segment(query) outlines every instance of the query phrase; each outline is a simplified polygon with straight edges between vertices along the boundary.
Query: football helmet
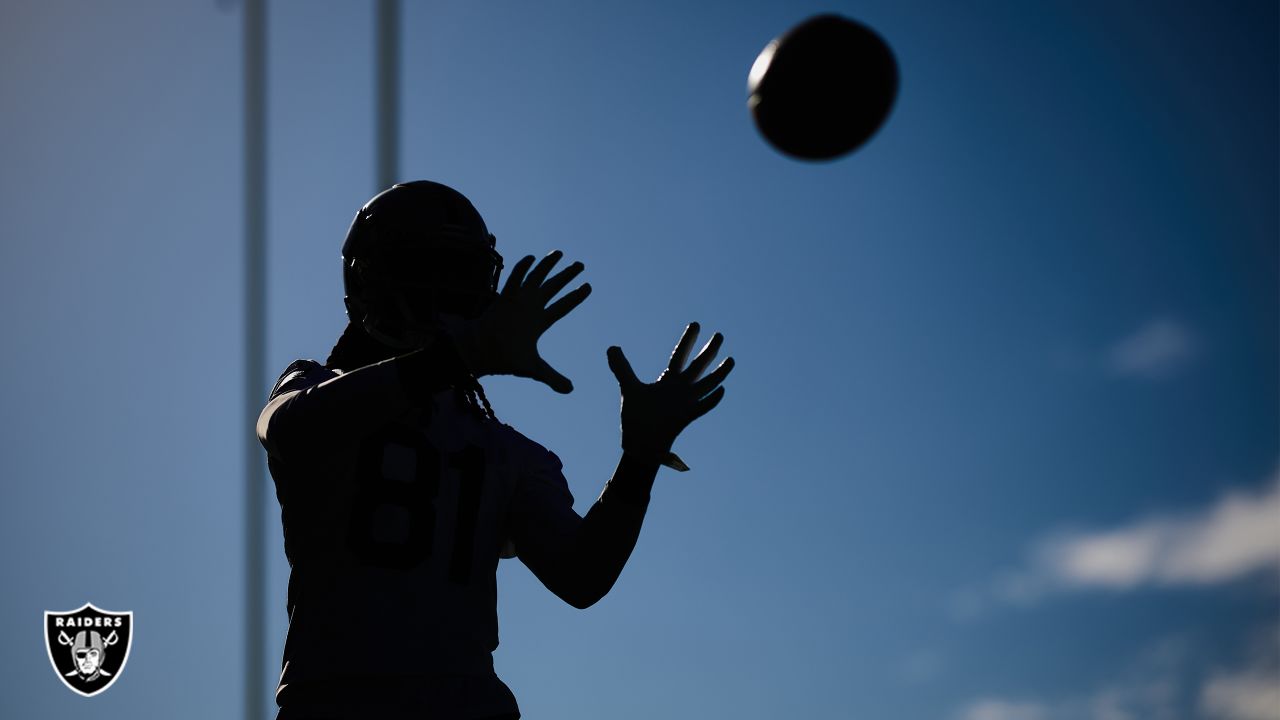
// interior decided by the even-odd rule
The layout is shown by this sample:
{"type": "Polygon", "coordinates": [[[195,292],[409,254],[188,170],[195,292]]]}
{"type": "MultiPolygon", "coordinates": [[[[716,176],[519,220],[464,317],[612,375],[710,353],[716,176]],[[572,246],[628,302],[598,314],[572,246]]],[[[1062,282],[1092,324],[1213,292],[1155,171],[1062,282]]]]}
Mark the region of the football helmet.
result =
{"type": "Polygon", "coordinates": [[[104,659],[106,645],[100,633],[96,631],[87,631],[81,630],[76,635],[71,649],[77,670],[83,676],[91,679],[96,676],[104,659]]]}
{"type": "Polygon", "coordinates": [[[496,239],[470,201],[458,191],[439,183],[424,180],[398,184],[376,195],[359,210],[348,232],[342,250],[345,303],[349,320],[362,326],[369,335],[391,347],[406,349],[420,346],[443,327],[441,317],[444,313],[470,319],[479,316],[496,294],[503,257],[495,250],[496,239]]]}

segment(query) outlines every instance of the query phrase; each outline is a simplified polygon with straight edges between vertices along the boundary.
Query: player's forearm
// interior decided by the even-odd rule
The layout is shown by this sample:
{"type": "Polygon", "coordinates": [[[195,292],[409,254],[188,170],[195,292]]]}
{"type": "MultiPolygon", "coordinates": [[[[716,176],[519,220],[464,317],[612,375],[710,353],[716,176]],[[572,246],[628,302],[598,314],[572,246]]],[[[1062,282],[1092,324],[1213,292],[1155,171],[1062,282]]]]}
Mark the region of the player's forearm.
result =
{"type": "Polygon", "coordinates": [[[259,421],[259,435],[270,452],[286,453],[303,442],[311,446],[358,435],[402,415],[411,408],[426,405],[433,394],[455,382],[466,371],[455,351],[449,345],[434,343],[428,347],[360,368],[299,391],[281,395],[268,404],[259,421]]]}
{"type": "Polygon", "coordinates": [[[560,574],[564,586],[556,589],[557,594],[575,607],[586,608],[605,596],[616,582],[636,545],[658,469],[658,461],[639,458],[624,453],[611,479],[584,518],[575,537],[567,568],[560,574]]]}

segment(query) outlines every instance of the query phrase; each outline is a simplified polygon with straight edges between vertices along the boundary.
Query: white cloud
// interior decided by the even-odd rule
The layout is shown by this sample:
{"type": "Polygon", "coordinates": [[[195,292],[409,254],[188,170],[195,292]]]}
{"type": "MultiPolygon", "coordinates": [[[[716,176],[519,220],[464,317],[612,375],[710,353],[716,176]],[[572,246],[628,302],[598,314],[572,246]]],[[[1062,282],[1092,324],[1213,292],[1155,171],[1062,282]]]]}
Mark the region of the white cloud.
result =
{"type": "Polygon", "coordinates": [[[1272,625],[1255,634],[1251,655],[1242,666],[1231,670],[1213,672],[1202,685],[1199,698],[1200,709],[1205,716],[1217,720],[1280,720],[1280,626],[1272,625]]]}
{"type": "Polygon", "coordinates": [[[1085,692],[1076,692],[1045,698],[1016,698],[985,697],[963,706],[956,716],[960,720],[1184,720],[1187,716],[1180,707],[1180,682],[1186,675],[1187,663],[1195,658],[1193,649],[1184,637],[1172,636],[1148,646],[1120,670],[1114,681],[1085,692]]]}
{"type": "MultiPolygon", "coordinates": [[[[1107,686],[1089,694],[1049,700],[988,697],[977,700],[963,707],[956,716],[957,720],[1179,720],[1185,716],[1176,709],[1176,685],[1165,679],[1146,684],[1131,686],[1119,685],[1107,686]]],[[[1252,718],[1232,718],[1222,720],[1255,720],[1252,718]]]]}
{"type": "Polygon", "coordinates": [[[1280,720],[1280,673],[1273,671],[1246,671],[1236,674],[1215,676],[1208,681],[1202,689],[1200,702],[1202,710],[1210,717],[1225,720],[1280,720]]]}
{"type": "Polygon", "coordinates": [[[1033,544],[1025,566],[998,574],[985,587],[960,589],[951,596],[949,609],[956,620],[969,620],[983,613],[992,603],[1028,606],[1050,593],[1076,589],[1098,589],[1125,591],[1147,586],[1186,586],[1222,584],[1257,572],[1280,570],[1280,470],[1262,489],[1232,491],[1207,507],[1193,512],[1153,514],[1113,528],[1053,533],[1033,544]]]}
{"type": "Polygon", "coordinates": [[[1128,589],[1147,584],[1174,585],[1202,585],[1226,582],[1263,569],[1280,569],[1280,476],[1275,477],[1263,490],[1231,492],[1207,509],[1192,514],[1156,516],[1110,530],[1070,534],[1043,542],[1037,554],[1041,573],[1064,586],[1128,589]]]}
{"type": "MultiPolygon", "coordinates": [[[[1280,572],[1280,469],[1261,487],[1231,491],[1205,507],[1188,512],[1155,514],[1107,529],[1052,534],[1033,545],[1029,563],[1020,569],[1001,574],[984,585],[961,589],[949,599],[953,617],[967,621],[1000,604],[1030,605],[1047,594],[1075,589],[1129,590],[1141,587],[1204,586],[1225,583],[1254,574],[1280,572]]],[[[1049,698],[985,696],[962,706],[954,716],[960,720],[1177,720],[1188,717],[1186,682],[1194,674],[1199,716],[1215,720],[1280,720],[1280,626],[1274,626],[1252,639],[1256,647],[1244,666],[1228,669],[1187,665],[1196,655],[1184,641],[1175,637],[1152,647],[1115,681],[1090,692],[1049,698]]]]}
{"type": "Polygon", "coordinates": [[[958,716],[959,720],[1049,720],[1049,714],[1046,706],[1036,702],[1013,701],[997,698],[987,698],[974,701],[961,710],[958,716]]]}
{"type": "Polygon", "coordinates": [[[1182,324],[1172,318],[1158,318],[1149,322],[1130,335],[1115,343],[1107,352],[1106,360],[1109,370],[1117,375],[1152,380],[1166,379],[1186,366],[1195,356],[1198,345],[1193,334],[1182,324]]]}

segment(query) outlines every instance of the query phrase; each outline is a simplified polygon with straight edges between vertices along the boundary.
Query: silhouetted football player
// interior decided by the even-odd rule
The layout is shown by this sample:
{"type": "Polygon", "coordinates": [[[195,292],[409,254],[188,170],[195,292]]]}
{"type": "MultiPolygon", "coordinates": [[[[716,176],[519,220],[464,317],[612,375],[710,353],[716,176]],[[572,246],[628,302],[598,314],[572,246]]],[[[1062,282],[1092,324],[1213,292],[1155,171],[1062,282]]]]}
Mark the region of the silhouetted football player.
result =
{"type": "Polygon", "coordinates": [[[577,262],[549,277],[562,253],[518,261],[497,293],[502,260],[481,217],[465,197],[442,184],[420,181],[395,186],[372,199],[356,216],[342,250],[349,324],[324,364],[302,359],[289,365],[273,389],[257,424],[281,505],[286,554],[291,564],[288,604],[290,623],[277,699],[281,718],[519,718],[516,700],[493,671],[492,653],[498,644],[495,573],[499,557],[519,557],[549,590],[575,607],[587,608],[609,592],[635,545],[659,464],[687,470],[670,449],[679,432],[722,400],[731,357],[704,375],[723,339],[717,334],[689,361],[698,325],[687,327],[659,380],[641,383],[618,347],[608,348],[608,362],[622,389],[622,453],[615,472],[584,518],[577,514],[557,455],[497,420],[476,378],[505,373],[535,379],[564,394],[572,390],[570,381],[547,364],[536,351],[539,336],[588,297],[587,283],[551,302],[584,267],[577,262]]]}

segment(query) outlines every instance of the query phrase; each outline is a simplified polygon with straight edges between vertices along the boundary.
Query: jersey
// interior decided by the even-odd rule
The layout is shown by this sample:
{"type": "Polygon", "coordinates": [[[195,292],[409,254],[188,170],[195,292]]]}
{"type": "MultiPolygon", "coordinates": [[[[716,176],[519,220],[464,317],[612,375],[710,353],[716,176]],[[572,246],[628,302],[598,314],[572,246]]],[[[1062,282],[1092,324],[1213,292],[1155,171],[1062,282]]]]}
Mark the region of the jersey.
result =
{"type": "MultiPolygon", "coordinates": [[[[395,398],[386,373],[357,371],[349,376],[305,359],[291,364],[274,388],[258,425],[281,508],[286,555],[291,565],[288,596],[289,625],[278,699],[281,705],[315,703],[345,683],[360,692],[383,692],[387,679],[409,679],[411,703],[436,712],[446,706],[458,717],[519,716],[515,697],[494,674],[492,654],[498,645],[496,570],[500,558],[519,556],[549,588],[567,599],[578,582],[625,563],[644,513],[644,503],[613,501],[593,524],[613,531],[586,533],[556,455],[510,427],[480,415],[452,387],[439,388],[427,402],[378,404],[378,398],[395,398]]],[[[389,690],[405,703],[404,682],[389,690]]]]}

